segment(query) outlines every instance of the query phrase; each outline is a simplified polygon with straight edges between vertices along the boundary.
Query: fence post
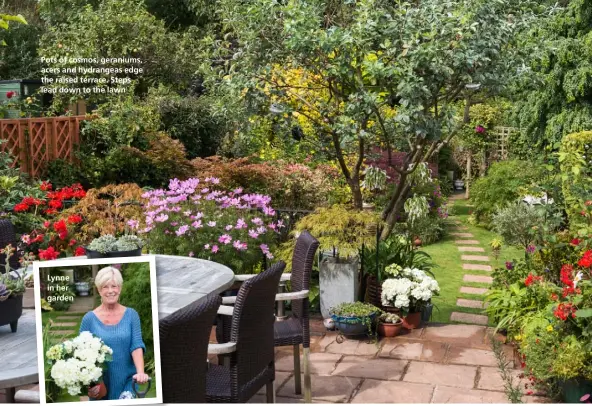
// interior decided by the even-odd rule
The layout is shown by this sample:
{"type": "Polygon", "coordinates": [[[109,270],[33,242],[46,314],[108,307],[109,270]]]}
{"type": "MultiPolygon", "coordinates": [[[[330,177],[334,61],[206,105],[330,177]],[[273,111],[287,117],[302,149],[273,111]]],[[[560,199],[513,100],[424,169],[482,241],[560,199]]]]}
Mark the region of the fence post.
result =
{"type": "Polygon", "coordinates": [[[21,172],[29,173],[30,169],[30,164],[28,161],[28,153],[27,155],[28,148],[27,141],[22,123],[19,121],[17,125],[18,137],[18,142],[17,144],[19,152],[20,168],[21,172]]]}

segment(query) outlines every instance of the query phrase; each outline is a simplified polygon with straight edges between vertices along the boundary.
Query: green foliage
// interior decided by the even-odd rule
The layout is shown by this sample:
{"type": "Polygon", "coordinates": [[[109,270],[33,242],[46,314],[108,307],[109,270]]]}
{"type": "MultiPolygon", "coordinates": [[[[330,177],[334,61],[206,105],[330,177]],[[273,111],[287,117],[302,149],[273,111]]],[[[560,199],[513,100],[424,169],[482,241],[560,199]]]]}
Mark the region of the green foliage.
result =
{"type": "Polygon", "coordinates": [[[471,188],[471,201],[474,205],[474,214],[481,220],[486,222],[490,221],[491,216],[495,211],[509,203],[523,196],[534,185],[543,177],[544,172],[544,168],[540,165],[530,162],[515,160],[510,160],[493,163],[488,171],[487,176],[477,179],[471,188]]]}
{"type": "Polygon", "coordinates": [[[561,171],[562,189],[565,201],[565,209],[567,213],[572,232],[582,237],[588,236],[592,230],[592,217],[590,213],[587,213],[587,207],[592,205],[592,131],[569,134],[562,140],[561,147],[559,154],[559,159],[561,171]]]}
{"type": "Polygon", "coordinates": [[[0,78],[4,80],[9,79],[31,79],[40,77],[40,61],[37,54],[37,49],[40,37],[43,31],[43,27],[39,21],[35,8],[37,2],[33,0],[21,0],[20,4],[13,8],[24,15],[29,24],[10,24],[10,29],[0,31],[0,42],[4,41],[7,46],[0,46],[0,78]]]}
{"type": "Polygon", "coordinates": [[[541,212],[535,206],[529,205],[520,201],[508,204],[508,205],[494,214],[492,221],[495,231],[502,236],[506,244],[520,246],[526,249],[529,245],[539,243],[542,239],[540,226],[541,227],[545,220],[541,212]]]}
{"type": "MultiPolygon", "coordinates": [[[[121,289],[120,302],[122,305],[130,307],[137,311],[141,321],[142,337],[147,349],[147,352],[144,357],[145,365],[149,365],[154,356],[153,347],[152,304],[151,298],[150,271],[149,263],[131,263],[122,265],[122,274],[124,282],[121,289]]],[[[145,371],[150,375],[154,371],[145,371]]]]}
{"type": "Polygon", "coordinates": [[[379,315],[383,312],[378,308],[370,304],[359,302],[352,303],[348,303],[344,302],[335,307],[331,308],[330,313],[338,316],[345,317],[349,317],[366,318],[375,315],[379,315]]]}

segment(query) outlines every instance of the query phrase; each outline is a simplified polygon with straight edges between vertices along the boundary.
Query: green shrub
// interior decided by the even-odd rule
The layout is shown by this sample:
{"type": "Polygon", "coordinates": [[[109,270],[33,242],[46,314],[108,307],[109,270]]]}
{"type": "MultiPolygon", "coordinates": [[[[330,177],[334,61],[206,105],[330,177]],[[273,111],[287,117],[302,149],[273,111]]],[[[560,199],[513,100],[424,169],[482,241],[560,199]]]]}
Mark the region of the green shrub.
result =
{"type": "MultiPolygon", "coordinates": [[[[152,305],[151,297],[150,274],[150,268],[148,263],[131,263],[122,265],[122,274],[124,282],[121,290],[120,303],[125,306],[133,308],[139,315],[141,323],[142,337],[147,349],[144,359],[145,365],[152,365],[150,361],[154,359],[153,346],[152,305]]],[[[148,375],[154,371],[147,371],[148,375]]]]}
{"type": "Polygon", "coordinates": [[[562,140],[559,156],[560,166],[562,181],[562,189],[565,201],[565,207],[568,217],[571,230],[577,232],[582,230],[584,235],[588,233],[591,220],[587,215],[582,215],[582,212],[586,213],[586,201],[592,200],[592,131],[574,133],[567,136],[562,140]]]}
{"type": "Polygon", "coordinates": [[[474,213],[480,221],[489,222],[493,213],[498,209],[515,200],[527,193],[529,188],[537,183],[544,176],[544,166],[525,161],[511,160],[493,163],[490,167],[487,176],[478,179],[471,187],[471,200],[474,206],[474,213]]]}
{"type": "Polygon", "coordinates": [[[506,207],[498,211],[493,217],[493,226],[495,231],[499,233],[507,244],[520,246],[526,249],[531,244],[536,244],[539,240],[539,236],[538,227],[543,223],[544,219],[539,210],[533,206],[517,201],[510,204],[506,207]]]}

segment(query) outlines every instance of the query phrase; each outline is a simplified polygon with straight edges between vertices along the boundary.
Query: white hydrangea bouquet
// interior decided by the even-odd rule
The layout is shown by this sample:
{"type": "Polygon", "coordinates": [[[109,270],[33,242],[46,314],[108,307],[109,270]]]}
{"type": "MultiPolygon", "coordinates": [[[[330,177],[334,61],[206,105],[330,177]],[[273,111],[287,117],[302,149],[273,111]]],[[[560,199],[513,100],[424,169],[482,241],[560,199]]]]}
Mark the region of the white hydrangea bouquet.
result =
{"type": "Polygon", "coordinates": [[[439,286],[436,280],[424,271],[416,268],[403,268],[396,264],[391,264],[384,270],[391,276],[383,282],[382,286],[381,301],[384,306],[392,306],[401,310],[405,313],[409,313],[420,312],[426,304],[430,301],[432,297],[438,295],[440,290],[439,286]]]}
{"type": "Polygon", "coordinates": [[[111,348],[104,344],[102,340],[88,331],[84,331],[78,336],[70,340],[64,341],[63,343],[52,346],[46,353],[47,362],[51,367],[51,377],[56,385],[60,388],[66,390],[72,396],[80,395],[83,387],[87,388],[97,383],[101,380],[105,363],[111,361],[113,352],[111,348]]]}

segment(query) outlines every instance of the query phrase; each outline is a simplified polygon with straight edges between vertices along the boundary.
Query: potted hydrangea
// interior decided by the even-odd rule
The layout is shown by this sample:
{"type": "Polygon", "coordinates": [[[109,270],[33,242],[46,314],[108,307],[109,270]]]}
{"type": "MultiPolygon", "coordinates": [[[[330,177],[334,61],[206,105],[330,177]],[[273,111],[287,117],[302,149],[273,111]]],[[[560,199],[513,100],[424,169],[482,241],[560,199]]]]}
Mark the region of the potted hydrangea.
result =
{"type": "Polygon", "coordinates": [[[113,235],[107,234],[93,240],[85,249],[88,258],[106,258],[119,257],[140,256],[144,243],[140,238],[134,235],[125,235],[118,238],[114,237],[113,235]]]}
{"type": "Polygon", "coordinates": [[[403,327],[410,329],[415,329],[421,324],[422,318],[422,312],[427,305],[430,304],[431,298],[439,293],[439,286],[436,280],[427,274],[426,272],[416,268],[407,268],[401,269],[395,265],[390,265],[388,270],[391,277],[383,282],[382,287],[381,299],[384,306],[393,306],[401,311],[404,316],[403,321],[403,327]]]}
{"type": "Polygon", "coordinates": [[[399,315],[392,313],[384,313],[379,316],[378,331],[378,335],[386,337],[393,337],[398,336],[403,326],[403,322],[399,315]]]}

